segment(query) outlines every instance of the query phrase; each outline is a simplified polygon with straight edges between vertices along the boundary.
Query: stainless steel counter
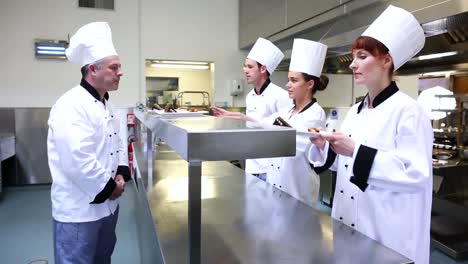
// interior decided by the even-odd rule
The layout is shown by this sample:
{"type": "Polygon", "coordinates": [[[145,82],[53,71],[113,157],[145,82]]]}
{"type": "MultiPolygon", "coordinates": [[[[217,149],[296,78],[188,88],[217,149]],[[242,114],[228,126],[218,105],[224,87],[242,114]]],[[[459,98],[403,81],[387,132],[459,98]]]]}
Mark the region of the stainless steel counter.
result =
{"type": "MultiPolygon", "coordinates": [[[[201,181],[202,185],[201,250],[200,263],[266,263],[270,264],[281,263],[344,263],[348,264],[359,263],[413,263],[407,259],[324,214],[298,201],[289,195],[250,175],[246,175],[244,171],[225,161],[203,162],[201,181]]],[[[188,263],[194,260],[189,258],[187,213],[188,199],[187,184],[189,180],[188,164],[167,147],[161,146],[156,156],[153,179],[145,181],[152,184],[147,187],[149,204],[165,263],[188,263]]],[[[136,151],[138,164],[146,162],[140,156],[143,151],[141,147],[136,151]]]]}
{"type": "Polygon", "coordinates": [[[188,163],[187,171],[189,179],[183,184],[189,188],[185,191],[188,195],[188,211],[189,257],[190,263],[201,263],[201,217],[202,209],[201,205],[202,189],[202,161],[234,160],[239,159],[294,156],[296,151],[295,146],[296,134],[294,129],[281,127],[272,127],[267,129],[256,126],[254,123],[237,120],[216,118],[211,116],[164,118],[143,112],[134,108],[134,114],[139,119],[137,131],[143,131],[142,125],[147,128],[146,139],[146,159],[145,164],[147,168],[148,180],[153,178],[153,163],[156,147],[154,140],[159,138],[163,140],[188,163]]]}
{"type": "Polygon", "coordinates": [[[239,120],[217,118],[210,116],[204,116],[167,119],[156,117],[150,114],[145,114],[139,111],[135,111],[135,114],[142,123],[153,132],[152,137],[156,137],[161,138],[179,154],[184,159],[188,161],[206,161],[243,159],[288,156],[295,156],[295,130],[290,128],[276,127],[269,129],[261,128],[252,123],[239,120]]]}

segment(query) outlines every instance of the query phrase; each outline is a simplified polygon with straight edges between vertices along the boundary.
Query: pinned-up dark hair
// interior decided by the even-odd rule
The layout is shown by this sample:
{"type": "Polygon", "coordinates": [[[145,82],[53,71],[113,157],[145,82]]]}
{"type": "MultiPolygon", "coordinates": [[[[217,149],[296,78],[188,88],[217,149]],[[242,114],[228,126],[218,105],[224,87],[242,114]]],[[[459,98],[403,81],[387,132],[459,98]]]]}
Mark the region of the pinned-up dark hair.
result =
{"type": "Polygon", "coordinates": [[[312,89],[312,94],[314,94],[318,91],[322,91],[326,89],[329,82],[329,78],[325,75],[320,75],[320,77],[318,77],[304,73],[301,74],[306,82],[312,80],[314,81],[314,85],[312,89]]]}
{"type": "MultiPolygon", "coordinates": [[[[389,53],[389,49],[381,42],[371,37],[365,36],[360,36],[353,42],[352,47],[352,51],[356,49],[361,49],[365,50],[370,53],[375,57],[385,56],[386,54],[390,55],[389,53]]],[[[394,68],[394,67],[393,63],[390,69],[390,78],[393,76],[394,68]]]]}

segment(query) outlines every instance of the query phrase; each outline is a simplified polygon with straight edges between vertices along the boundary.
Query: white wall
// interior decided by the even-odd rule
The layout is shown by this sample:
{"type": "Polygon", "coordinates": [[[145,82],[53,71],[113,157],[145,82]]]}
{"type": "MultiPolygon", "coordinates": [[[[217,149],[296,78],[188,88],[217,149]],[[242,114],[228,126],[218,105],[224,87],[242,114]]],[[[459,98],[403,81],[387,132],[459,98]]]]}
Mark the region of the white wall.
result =
{"type": "Polygon", "coordinates": [[[215,99],[220,101],[232,100],[225,88],[225,80],[242,78],[242,64],[246,55],[238,50],[238,1],[226,0],[202,0],[198,1],[178,0],[169,1],[141,0],[133,1],[115,0],[115,11],[77,8],[78,1],[45,0],[41,1],[28,0],[0,1],[0,31],[3,37],[0,43],[0,49],[4,52],[0,61],[0,71],[2,78],[0,89],[0,107],[50,107],[62,93],[79,83],[81,77],[78,66],[62,60],[39,60],[34,57],[34,38],[40,38],[65,40],[68,34],[73,35],[80,26],[93,21],[108,21],[112,27],[114,43],[122,61],[124,75],[121,81],[119,91],[110,95],[115,106],[122,107],[134,106],[136,101],[145,102],[145,59],[149,58],[212,61],[216,63],[216,70],[214,74],[215,99]]]}
{"type": "Polygon", "coordinates": [[[417,75],[410,75],[408,76],[400,76],[396,77],[396,83],[400,89],[400,91],[404,92],[405,93],[411,97],[416,100],[419,94],[419,76],[417,75]]]}
{"type": "MultiPolygon", "coordinates": [[[[367,94],[367,89],[363,86],[354,84],[354,98],[353,95],[352,86],[354,81],[352,75],[344,74],[326,74],[329,78],[329,83],[326,90],[317,92],[315,96],[322,107],[342,107],[351,106],[357,97],[363,96],[367,94]]],[[[401,91],[416,99],[418,95],[418,75],[412,75],[410,76],[397,76],[394,78],[401,91]]]]}
{"type": "Polygon", "coordinates": [[[72,64],[64,60],[54,60],[36,59],[34,55],[34,39],[39,38],[66,40],[68,34],[72,35],[80,26],[93,21],[108,21],[112,27],[114,43],[123,63],[124,78],[121,80],[120,89],[117,93],[110,95],[114,104],[120,106],[132,105],[137,98],[133,90],[138,88],[138,58],[136,50],[138,49],[138,6],[132,1],[116,0],[115,11],[101,10],[95,10],[87,8],[77,8],[78,1],[45,0],[41,1],[29,0],[17,0],[15,1],[0,1],[0,32],[2,32],[2,41],[0,41],[0,48],[3,52],[0,61],[0,71],[2,78],[2,82],[0,86],[0,107],[50,107],[62,93],[79,83],[81,76],[78,65],[72,64]]]}
{"type": "Polygon", "coordinates": [[[352,99],[352,75],[336,74],[326,74],[329,78],[329,83],[326,89],[322,91],[318,91],[315,96],[319,104],[323,107],[346,107],[351,105],[352,99]]]}
{"type": "MultiPolygon", "coordinates": [[[[231,102],[232,99],[227,88],[226,81],[232,79],[243,79],[242,67],[246,54],[238,49],[238,1],[226,0],[199,0],[195,1],[179,0],[166,1],[160,0],[141,0],[142,57],[144,59],[161,59],[203,61],[211,61],[215,63],[214,82],[215,91],[214,101],[226,101],[231,102]]],[[[143,95],[145,88],[142,84],[141,89],[143,95]]],[[[140,78],[144,79],[143,73],[140,78]]]]}
{"type": "MultiPolygon", "coordinates": [[[[407,76],[394,76],[394,78],[393,78],[397,85],[400,90],[401,91],[416,100],[418,96],[419,82],[418,84],[419,79],[419,75],[409,75],[407,76]]],[[[355,91],[356,95],[355,97],[363,96],[367,94],[367,91],[365,87],[360,85],[355,85],[355,91]]]]}

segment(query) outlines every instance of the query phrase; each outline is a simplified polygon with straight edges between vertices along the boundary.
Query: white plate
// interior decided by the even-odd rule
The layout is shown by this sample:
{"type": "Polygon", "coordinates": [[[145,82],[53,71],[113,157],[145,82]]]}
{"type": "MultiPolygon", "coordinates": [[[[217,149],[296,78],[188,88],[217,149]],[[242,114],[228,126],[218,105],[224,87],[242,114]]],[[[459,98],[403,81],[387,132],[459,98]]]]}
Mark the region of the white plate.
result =
{"type": "Polygon", "coordinates": [[[298,135],[315,138],[320,137],[320,133],[314,132],[300,131],[296,131],[297,136],[298,135]]]}

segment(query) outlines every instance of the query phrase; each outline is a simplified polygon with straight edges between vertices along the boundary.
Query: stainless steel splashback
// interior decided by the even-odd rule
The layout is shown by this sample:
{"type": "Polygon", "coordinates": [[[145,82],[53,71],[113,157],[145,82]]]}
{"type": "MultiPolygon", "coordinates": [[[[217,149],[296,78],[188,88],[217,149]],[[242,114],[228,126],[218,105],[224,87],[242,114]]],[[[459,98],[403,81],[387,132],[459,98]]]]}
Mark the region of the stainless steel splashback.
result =
{"type": "Polygon", "coordinates": [[[10,186],[34,184],[47,184],[51,183],[51,178],[48,166],[47,153],[47,121],[49,114],[50,108],[0,108],[0,120],[1,124],[0,131],[14,133],[16,138],[16,161],[15,172],[10,175],[4,175],[6,184],[10,186]]]}
{"type": "Polygon", "coordinates": [[[47,135],[48,127],[47,122],[50,110],[50,108],[15,108],[15,129],[16,139],[17,161],[17,175],[15,185],[32,184],[47,184],[52,182],[48,165],[47,152],[47,135]]]}

